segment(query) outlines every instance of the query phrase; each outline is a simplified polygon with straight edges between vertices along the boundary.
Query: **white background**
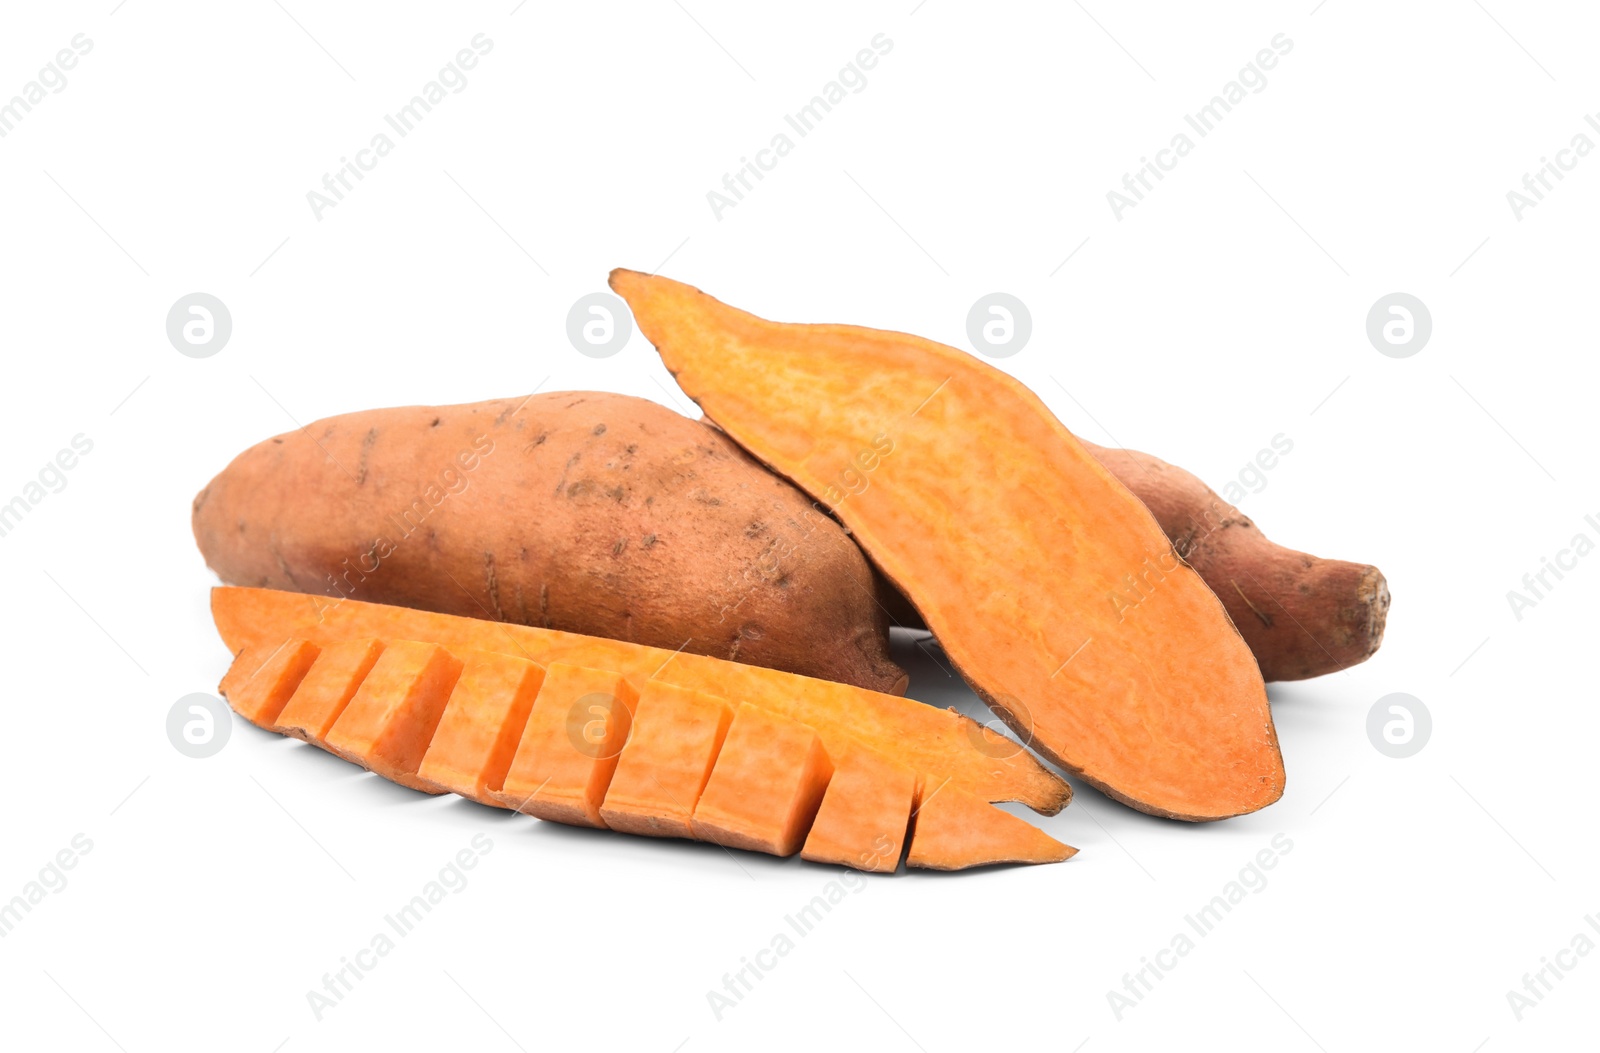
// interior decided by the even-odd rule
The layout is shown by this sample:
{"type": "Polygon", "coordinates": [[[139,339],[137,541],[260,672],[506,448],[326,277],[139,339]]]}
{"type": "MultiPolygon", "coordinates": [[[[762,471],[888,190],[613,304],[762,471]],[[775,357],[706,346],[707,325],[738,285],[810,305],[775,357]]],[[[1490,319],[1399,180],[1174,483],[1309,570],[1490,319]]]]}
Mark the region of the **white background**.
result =
{"type": "MultiPolygon", "coordinates": [[[[1588,557],[1518,621],[1505,596],[1600,513],[1593,473],[1594,252],[1600,160],[1586,158],[1520,220],[1505,197],[1600,109],[1593,14],[1579,5],[1452,2],[1193,5],[874,3],[774,8],[697,0],[595,5],[211,3],[100,2],[9,7],[0,36],[0,98],[15,92],[79,32],[94,48],[0,143],[5,398],[0,500],[10,500],[79,432],[94,448],[0,545],[7,664],[0,900],[16,894],[80,832],[94,847],[0,944],[7,1047],[284,1050],[366,1048],[727,1050],[812,1047],[964,1050],[1017,1041],[1054,1049],[1564,1049],[1592,1046],[1600,954],[1588,957],[1518,1022],[1506,995],[1586,927],[1600,871],[1589,819],[1598,713],[1592,662],[1600,557],[1588,557]],[[692,412],[641,336],[609,360],[580,356],[565,338],[566,311],[617,266],[663,271],[767,317],[896,327],[966,347],[965,313],[979,295],[1002,289],[1031,306],[1032,341],[1003,363],[1087,438],[1156,452],[1221,487],[1282,432],[1294,447],[1241,504],[1278,541],[1382,567],[1396,598],[1383,651],[1350,673],[1270,689],[1290,780],[1283,800],[1257,815],[1199,827],[1146,818],[1087,790],[1043,828],[1083,850],[1063,866],[876,879],[849,896],[720,1022],[706,999],[840,871],[570,829],[397,789],[310,748],[238,724],[222,753],[201,761],[178,754],[163,729],[175,699],[214,688],[227,660],[207,617],[208,574],[189,534],[190,498],[245,445],[337,411],[573,389],[628,391],[692,412]],[[470,879],[318,1023],[305,998],[479,832],[494,842],[470,879]],[[494,50],[341,204],[315,218],[305,196],[480,32],[494,50]],[[1105,195],[1281,32],[1294,48],[1142,203],[1115,219],[1105,195]],[[744,201],[716,218],[706,196],[880,32],[893,51],[744,201]],[[1294,846],[1253,893],[1119,1021],[1106,999],[1281,832],[1294,846]],[[1381,756],[1364,731],[1372,703],[1394,690],[1417,695],[1434,715],[1432,741],[1406,761],[1381,756]],[[231,308],[233,337],[215,358],[181,357],[164,334],[168,307],[199,290],[231,308]],[[1382,357],[1364,335],[1368,307],[1400,290],[1431,308],[1433,338],[1414,358],[1382,357]]],[[[971,695],[904,646],[915,698],[977,710],[971,695]]]]}

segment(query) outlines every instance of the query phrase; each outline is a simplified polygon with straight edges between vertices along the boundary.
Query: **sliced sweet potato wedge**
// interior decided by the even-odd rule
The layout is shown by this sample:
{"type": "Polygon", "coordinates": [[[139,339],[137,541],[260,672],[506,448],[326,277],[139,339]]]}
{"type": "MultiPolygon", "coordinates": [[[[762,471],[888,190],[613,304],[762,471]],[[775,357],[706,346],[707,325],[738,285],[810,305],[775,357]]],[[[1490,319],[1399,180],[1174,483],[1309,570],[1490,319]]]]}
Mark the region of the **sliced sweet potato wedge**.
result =
{"type": "Polygon", "coordinates": [[[688,285],[621,269],[610,280],[685,392],[735,441],[835,512],[875,564],[910,599],[971,687],[1035,749],[1120,801],[1155,815],[1206,821],[1251,812],[1278,800],[1285,785],[1281,756],[1258,664],[1215,595],[1177,555],[1153,515],[1019,381],[969,354],[915,336],[848,326],[774,323],[727,306],[688,285]]]}
{"type": "Polygon", "coordinates": [[[477,802],[504,807],[490,795],[501,789],[544,677],[543,667],[515,656],[479,651],[462,652],[462,668],[417,773],[418,783],[435,792],[452,792],[477,802]]]}
{"type": "Polygon", "coordinates": [[[834,769],[816,729],[744,702],[738,709],[690,823],[696,837],[723,845],[781,856],[793,855],[802,846],[834,769]]]}
{"type": "Polygon", "coordinates": [[[325,737],[325,746],[340,757],[363,766],[392,781],[426,792],[438,792],[416,779],[417,772],[462,667],[462,661],[438,645],[410,641],[390,642],[325,737]]]}
{"type": "Polygon", "coordinates": [[[259,650],[248,650],[240,654],[219,688],[234,711],[257,726],[270,729],[320,653],[318,646],[302,638],[283,642],[263,658],[259,650]],[[242,664],[251,670],[248,674],[234,675],[242,664]]]}
{"type": "Polygon", "coordinates": [[[489,794],[496,803],[541,818],[572,825],[606,828],[599,811],[631,725],[632,711],[638,696],[630,684],[615,672],[555,663],[548,666],[501,790],[489,794]]]}
{"type": "MultiPolygon", "coordinates": [[[[808,726],[746,702],[732,716],[725,700],[669,684],[648,681],[642,703],[627,680],[614,672],[555,664],[547,670],[504,654],[468,650],[457,656],[429,642],[324,641],[289,704],[299,699],[309,718],[281,727],[305,735],[326,722],[333,725],[317,743],[402,785],[428,792],[454,792],[572,825],[605,826],[609,817],[622,831],[699,837],[729,846],[789,856],[805,845],[806,858],[892,872],[903,842],[908,804],[924,778],[859,744],[846,751],[839,777],[819,733],[808,726]]],[[[913,865],[953,868],[1013,860],[1040,861],[1074,851],[1027,833],[1028,825],[984,803],[930,811],[913,865]]],[[[290,664],[283,656],[310,652],[292,644],[249,656],[256,674],[232,676],[229,689],[239,695],[259,680],[282,684],[264,671],[290,664]]],[[[950,779],[942,780],[943,794],[957,794],[950,779]]]]}
{"type": "Polygon", "coordinates": [[[617,671],[637,688],[654,679],[728,699],[751,703],[815,727],[827,746],[842,753],[852,741],[861,741],[932,777],[948,778],[987,800],[1017,801],[1046,814],[1056,814],[1070,799],[1070,787],[1012,741],[961,715],[900,697],[709,657],[522,625],[506,624],[345,599],[336,603],[326,598],[266,589],[219,587],[212,591],[212,615],[229,652],[297,637],[321,644],[364,638],[424,640],[457,651],[473,649],[509,653],[548,667],[556,662],[617,671]]]}
{"type": "Polygon", "coordinates": [[[325,748],[326,735],[356,692],[384,650],[384,643],[375,639],[325,640],[320,653],[269,729],[325,748]]]}
{"type": "Polygon", "coordinates": [[[908,867],[941,870],[955,870],[1000,863],[1051,863],[1065,861],[1077,853],[1077,849],[1060,842],[1029,823],[966,793],[951,784],[924,786],[913,821],[908,867]]]}
{"type": "Polygon", "coordinates": [[[620,755],[599,813],[607,826],[618,831],[649,836],[692,838],[691,820],[732,720],[733,710],[724,699],[657,681],[648,681],[639,695],[628,740],[620,755]]]}
{"type": "Polygon", "coordinates": [[[800,855],[808,861],[839,864],[870,872],[894,872],[899,864],[917,792],[917,774],[868,747],[854,745],[837,764],[800,855]]]}

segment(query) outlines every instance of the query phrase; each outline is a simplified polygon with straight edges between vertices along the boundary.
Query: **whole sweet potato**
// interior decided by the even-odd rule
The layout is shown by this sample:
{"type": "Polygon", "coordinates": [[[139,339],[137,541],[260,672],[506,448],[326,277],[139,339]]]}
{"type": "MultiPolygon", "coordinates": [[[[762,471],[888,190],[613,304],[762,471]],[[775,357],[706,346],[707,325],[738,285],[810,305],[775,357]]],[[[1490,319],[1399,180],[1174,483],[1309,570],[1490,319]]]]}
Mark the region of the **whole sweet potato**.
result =
{"type": "Polygon", "coordinates": [[[892,693],[903,693],[908,677],[888,656],[887,621],[871,568],[849,536],[795,488],[766,471],[719,431],[642,399],[599,393],[554,393],[459,406],[382,409],[333,417],[258,444],[235,459],[193,502],[193,527],[202,555],[226,583],[318,593],[334,604],[344,597],[576,632],[725,658],[892,693]]]}

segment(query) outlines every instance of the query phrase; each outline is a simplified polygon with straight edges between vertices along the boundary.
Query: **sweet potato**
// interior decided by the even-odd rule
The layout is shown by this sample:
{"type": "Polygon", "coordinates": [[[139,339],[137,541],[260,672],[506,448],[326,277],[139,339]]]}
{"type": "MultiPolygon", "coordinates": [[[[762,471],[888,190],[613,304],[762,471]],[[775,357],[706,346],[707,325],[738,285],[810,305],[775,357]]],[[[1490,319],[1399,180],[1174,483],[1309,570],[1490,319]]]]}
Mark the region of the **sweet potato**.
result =
{"type": "Polygon", "coordinates": [[[630,738],[623,750],[599,814],[610,829],[650,836],[692,838],[692,816],[724,742],[733,714],[726,700],[652,679],[643,686],[636,705],[630,738]]]}
{"type": "Polygon", "coordinates": [[[1246,516],[1187,471],[1138,451],[1098,447],[1085,441],[1084,446],[1146,505],[1173,543],[1178,554],[1194,568],[1218,596],[1256,658],[1265,681],[1298,680],[1335,672],[1367,660],[1381,645],[1390,598],[1386,580],[1377,567],[1315,557],[1274,543],[1246,516]]]}
{"type": "MultiPolygon", "coordinates": [[[[882,872],[896,869],[908,815],[923,777],[857,744],[849,746],[847,774],[839,780],[817,730],[754,705],[742,704],[730,726],[727,700],[651,680],[640,698],[617,673],[556,663],[547,670],[514,656],[471,650],[455,655],[434,644],[386,640],[381,657],[363,676],[327,744],[336,754],[415,790],[462,793],[564,824],[606,828],[656,835],[676,833],[770,854],[791,855],[805,842],[807,858],[882,872]],[[486,791],[500,777],[505,776],[502,790],[486,791]],[[438,698],[449,681],[448,701],[438,698]]],[[[930,822],[927,836],[912,849],[916,865],[952,869],[994,861],[1058,862],[1075,852],[1005,813],[963,795],[970,804],[943,824],[930,822]]],[[[286,679],[273,670],[307,663],[262,658],[262,647],[275,656],[314,651],[318,646],[298,638],[276,645],[254,645],[241,650],[225,680],[231,703],[255,706],[251,685],[270,682],[277,692],[286,679]]],[[[295,690],[326,691],[303,681],[295,690]]]]}
{"type": "Polygon", "coordinates": [[[1259,667],[1216,596],[1177,555],[1151,513],[1088,452],[1031,392],[1012,377],[963,352],[912,336],[839,325],[779,324],[739,311],[670,279],[618,270],[610,280],[687,395],[750,453],[831,508],[889,580],[903,589],[972,688],[1034,748],[1118,800],[1155,815],[1206,821],[1251,812],[1278,800],[1285,784],[1282,761],[1259,667]]]}
{"type": "Polygon", "coordinates": [[[600,636],[726,658],[892,693],[903,693],[907,676],[888,656],[886,620],[868,563],[841,528],[792,487],[763,469],[720,432],[642,399],[596,393],[555,393],[458,406],[384,409],[329,418],[261,443],[240,455],[193,502],[193,529],[203,556],[224,582],[401,605],[600,636]]]}
{"type": "MultiPolygon", "coordinates": [[[[1080,439],[1081,444],[1149,508],[1181,557],[1191,565],[1222,602],[1255,657],[1267,682],[1304,679],[1338,671],[1363,662],[1375,653],[1382,641],[1390,598],[1385,578],[1376,567],[1314,556],[1275,544],[1264,536],[1254,522],[1187,471],[1139,451],[1101,447],[1080,439]]],[[[879,588],[892,623],[909,629],[926,629],[914,605],[886,582],[879,588]]]]}
{"type": "Polygon", "coordinates": [[[917,794],[918,780],[916,774],[876,751],[854,744],[838,762],[801,853],[805,860],[842,864],[866,871],[891,872],[898,868],[917,794]]]}
{"type": "Polygon", "coordinates": [[[548,666],[501,790],[489,794],[499,804],[540,818],[572,825],[606,828],[599,811],[630,728],[637,692],[618,672],[555,663],[548,666]]]}
{"type": "Polygon", "coordinates": [[[269,729],[324,747],[326,736],[383,652],[383,642],[372,639],[348,639],[328,643],[323,647],[302,681],[269,729]]]}
{"type": "Polygon", "coordinates": [[[807,725],[745,703],[738,708],[695,811],[690,825],[697,839],[780,856],[790,856],[802,847],[835,768],[817,732],[807,725]]]}
{"type": "Polygon", "coordinates": [[[955,870],[1000,863],[1039,863],[1062,862],[1076,854],[1077,849],[1061,843],[1023,820],[994,807],[950,785],[939,787],[922,787],[912,821],[911,847],[907,857],[907,867],[940,870],[955,870]]]}
{"type": "MultiPolygon", "coordinates": [[[[986,800],[1020,802],[1044,814],[1055,814],[1070,801],[1071,788],[1013,742],[959,714],[900,697],[743,664],[608,639],[350,600],[336,604],[319,597],[274,590],[221,587],[212,590],[212,614],[223,641],[233,655],[252,647],[271,647],[294,637],[323,647],[318,665],[346,641],[407,640],[437,644],[459,654],[471,650],[507,653],[547,667],[556,662],[619,673],[638,691],[652,679],[758,706],[814,727],[832,754],[858,741],[931,778],[949,780],[986,800]]],[[[283,711],[287,715],[301,708],[298,691],[283,711]]],[[[315,663],[304,683],[319,679],[315,663]]],[[[322,712],[330,706],[302,707],[322,712]]]]}
{"type": "Polygon", "coordinates": [[[439,792],[415,776],[462,668],[462,662],[438,645],[398,640],[388,645],[328,732],[321,745],[342,758],[364,766],[390,780],[425,792],[439,792]]]}
{"type": "Polygon", "coordinates": [[[513,656],[479,651],[465,651],[460,654],[464,665],[417,773],[418,783],[431,792],[451,792],[483,804],[499,805],[491,795],[501,790],[546,671],[539,665],[513,656]]]}
{"type": "Polygon", "coordinates": [[[270,728],[319,655],[319,647],[304,640],[289,640],[275,647],[263,647],[242,654],[234,667],[238,672],[224,679],[218,689],[235,711],[257,726],[270,728]]]}

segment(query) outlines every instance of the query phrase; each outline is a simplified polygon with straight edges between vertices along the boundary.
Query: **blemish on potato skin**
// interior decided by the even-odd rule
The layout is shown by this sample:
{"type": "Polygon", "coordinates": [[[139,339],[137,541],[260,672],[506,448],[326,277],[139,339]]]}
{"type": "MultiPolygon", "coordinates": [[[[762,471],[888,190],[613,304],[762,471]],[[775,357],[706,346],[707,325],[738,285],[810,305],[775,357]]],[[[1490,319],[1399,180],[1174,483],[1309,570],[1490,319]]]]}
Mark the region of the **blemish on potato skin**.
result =
{"type": "Polygon", "coordinates": [[[607,427],[603,422],[594,426],[591,432],[592,436],[601,436],[606,433],[607,427]]]}
{"type": "Polygon", "coordinates": [[[627,538],[619,538],[613,543],[612,554],[613,557],[619,557],[625,550],[628,544],[627,538]]]}
{"type": "Polygon", "coordinates": [[[378,429],[370,428],[364,437],[356,477],[358,487],[365,484],[368,474],[368,462],[369,456],[378,436],[378,429]]]}
{"type": "Polygon", "coordinates": [[[435,428],[440,426],[442,422],[442,418],[436,417],[431,422],[430,426],[435,428]]]}
{"type": "Polygon", "coordinates": [[[658,541],[658,536],[652,533],[645,536],[642,541],[642,547],[646,549],[654,547],[658,541]]]}

